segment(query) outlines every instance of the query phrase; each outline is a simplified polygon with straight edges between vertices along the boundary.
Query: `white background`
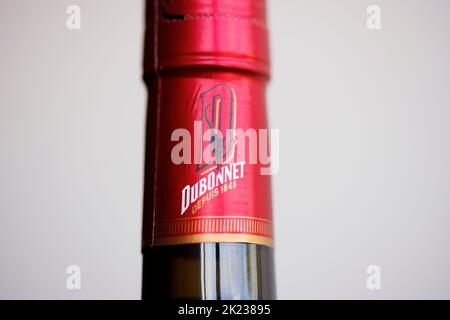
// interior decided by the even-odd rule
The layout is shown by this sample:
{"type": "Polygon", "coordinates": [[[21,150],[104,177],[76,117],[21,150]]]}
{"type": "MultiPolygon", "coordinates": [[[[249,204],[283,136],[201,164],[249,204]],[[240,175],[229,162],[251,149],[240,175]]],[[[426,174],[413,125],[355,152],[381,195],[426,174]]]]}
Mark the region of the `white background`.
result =
{"type": "MultiPolygon", "coordinates": [[[[268,5],[273,73],[268,93],[271,128],[280,128],[280,172],[274,179],[277,285],[278,297],[285,299],[323,298],[450,298],[450,259],[448,230],[450,222],[450,2],[417,0],[375,1],[353,0],[271,0],[268,5]],[[382,289],[371,291],[366,288],[366,267],[373,264],[380,265],[382,272],[382,289]],[[382,12],[382,30],[368,30],[366,8],[372,4],[380,5],[382,12]]],[[[9,1],[0,3],[0,298],[123,299],[140,299],[141,263],[140,249],[146,92],[141,80],[144,19],[144,1],[81,0],[77,1],[9,1]],[[82,274],[82,289],[71,291],[66,288],[66,267],[72,264],[80,265],[82,274]],[[66,7],[71,4],[80,5],[82,17],[81,30],[69,31],[66,27],[66,7]]]]}

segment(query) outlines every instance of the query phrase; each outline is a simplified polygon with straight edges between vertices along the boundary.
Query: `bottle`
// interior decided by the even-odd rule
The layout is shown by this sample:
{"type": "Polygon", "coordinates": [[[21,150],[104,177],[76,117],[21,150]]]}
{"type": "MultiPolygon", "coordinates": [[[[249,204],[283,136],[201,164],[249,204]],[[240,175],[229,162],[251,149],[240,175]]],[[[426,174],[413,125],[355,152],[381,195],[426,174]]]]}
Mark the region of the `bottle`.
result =
{"type": "Polygon", "coordinates": [[[149,91],[147,119],[143,225],[143,276],[142,299],[166,299],[170,298],[219,300],[230,299],[252,300],[257,299],[275,299],[272,211],[270,175],[261,174],[263,164],[253,159],[256,151],[244,152],[252,143],[251,133],[258,133],[267,128],[265,105],[265,90],[269,75],[269,62],[265,2],[260,0],[148,0],[146,10],[146,30],[144,54],[144,80],[149,91]],[[250,132],[249,136],[243,136],[242,132],[250,132]]]}

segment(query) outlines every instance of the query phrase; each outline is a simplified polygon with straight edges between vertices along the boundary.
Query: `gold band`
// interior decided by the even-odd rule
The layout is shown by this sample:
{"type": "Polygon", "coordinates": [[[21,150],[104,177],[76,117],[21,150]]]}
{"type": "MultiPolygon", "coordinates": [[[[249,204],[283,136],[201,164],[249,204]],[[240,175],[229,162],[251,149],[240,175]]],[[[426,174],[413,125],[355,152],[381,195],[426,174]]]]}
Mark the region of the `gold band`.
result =
{"type": "Polygon", "coordinates": [[[165,245],[188,244],[197,243],[224,242],[230,243],[231,242],[237,242],[258,244],[267,246],[273,248],[274,242],[272,238],[267,237],[258,235],[244,234],[215,233],[217,234],[198,234],[177,236],[160,238],[155,238],[153,244],[154,246],[165,245]]]}
{"type": "Polygon", "coordinates": [[[247,234],[272,238],[273,232],[273,227],[271,221],[248,217],[227,217],[198,217],[194,219],[185,219],[171,220],[157,223],[155,226],[154,231],[155,238],[161,238],[178,237],[199,234],[229,234],[236,235],[247,234]]]}

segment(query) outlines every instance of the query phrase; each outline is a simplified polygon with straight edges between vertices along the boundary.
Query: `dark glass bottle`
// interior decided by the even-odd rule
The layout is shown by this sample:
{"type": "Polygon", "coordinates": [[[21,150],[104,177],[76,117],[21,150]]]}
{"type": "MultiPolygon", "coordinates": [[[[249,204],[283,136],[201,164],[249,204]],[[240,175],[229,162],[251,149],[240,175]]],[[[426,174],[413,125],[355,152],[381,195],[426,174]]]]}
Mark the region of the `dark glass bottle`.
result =
{"type": "MultiPolygon", "coordinates": [[[[259,236],[242,236],[237,232],[226,234],[228,241],[215,241],[220,237],[208,239],[208,235],[192,241],[203,234],[186,237],[186,243],[155,243],[155,215],[164,215],[166,210],[172,210],[171,195],[178,193],[173,175],[165,175],[164,165],[168,160],[163,156],[171,151],[164,149],[170,140],[163,132],[165,124],[178,121],[176,117],[191,116],[193,108],[189,106],[198,98],[198,92],[204,84],[226,84],[238,90],[239,117],[252,125],[262,127],[266,126],[265,105],[265,89],[269,74],[267,40],[267,32],[265,28],[265,2],[257,0],[222,1],[207,0],[168,1],[148,0],[146,13],[147,25],[144,55],[144,78],[149,94],[147,118],[143,234],[143,275],[142,298],[150,299],[184,298],[191,299],[275,299],[274,255],[270,237],[261,242],[259,236]]],[[[256,213],[263,211],[271,213],[270,177],[247,174],[251,182],[238,190],[242,196],[237,205],[233,206],[234,197],[221,207],[225,211],[238,207],[256,213]]]]}

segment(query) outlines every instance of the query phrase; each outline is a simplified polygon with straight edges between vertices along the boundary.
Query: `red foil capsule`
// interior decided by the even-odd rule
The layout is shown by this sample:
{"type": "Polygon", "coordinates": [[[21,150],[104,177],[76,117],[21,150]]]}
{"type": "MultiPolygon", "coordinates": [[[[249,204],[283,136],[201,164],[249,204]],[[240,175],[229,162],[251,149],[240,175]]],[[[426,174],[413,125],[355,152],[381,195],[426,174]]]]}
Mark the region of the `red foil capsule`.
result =
{"type": "Polygon", "coordinates": [[[161,245],[208,242],[244,242],[273,246],[273,238],[270,176],[261,174],[262,164],[254,159],[255,151],[251,152],[251,143],[258,145],[258,135],[261,129],[267,129],[265,105],[265,91],[269,73],[268,44],[264,1],[248,0],[183,0],[177,1],[155,1],[152,8],[147,8],[147,37],[144,61],[145,78],[149,91],[146,174],[144,209],[143,239],[144,245],[161,245]],[[244,139],[237,132],[249,134],[244,139]]]}

